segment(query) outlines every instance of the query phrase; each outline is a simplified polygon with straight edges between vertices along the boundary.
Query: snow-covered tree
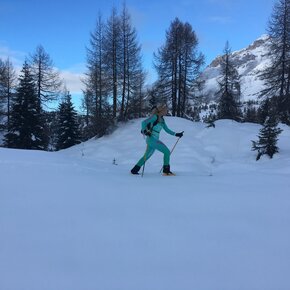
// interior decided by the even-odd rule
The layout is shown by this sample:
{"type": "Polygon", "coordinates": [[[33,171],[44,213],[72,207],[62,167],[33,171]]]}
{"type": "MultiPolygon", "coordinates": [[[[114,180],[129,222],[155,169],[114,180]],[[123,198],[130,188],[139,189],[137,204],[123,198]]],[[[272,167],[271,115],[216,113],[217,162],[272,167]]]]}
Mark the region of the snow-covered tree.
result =
{"type": "Polygon", "coordinates": [[[57,137],[56,148],[58,150],[65,149],[74,145],[79,144],[81,139],[78,121],[77,118],[77,113],[75,110],[71,100],[71,96],[68,91],[63,101],[60,103],[58,113],[57,137]]]}

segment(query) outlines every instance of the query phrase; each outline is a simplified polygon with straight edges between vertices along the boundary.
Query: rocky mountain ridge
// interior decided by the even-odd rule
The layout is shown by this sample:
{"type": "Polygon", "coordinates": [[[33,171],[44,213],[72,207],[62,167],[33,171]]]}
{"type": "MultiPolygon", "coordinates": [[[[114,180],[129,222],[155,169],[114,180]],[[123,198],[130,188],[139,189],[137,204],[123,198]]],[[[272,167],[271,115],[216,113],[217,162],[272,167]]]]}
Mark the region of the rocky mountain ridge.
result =
{"type": "MultiPolygon", "coordinates": [[[[267,55],[269,49],[270,39],[268,35],[263,35],[246,48],[231,53],[231,59],[240,76],[241,92],[241,101],[257,100],[259,92],[263,89],[263,81],[259,79],[259,74],[269,63],[269,58],[267,55]]],[[[204,87],[201,92],[202,96],[204,96],[207,101],[215,101],[215,94],[218,89],[218,79],[220,76],[221,62],[222,56],[219,56],[213,60],[209,66],[202,72],[201,79],[205,82],[204,87]]]]}

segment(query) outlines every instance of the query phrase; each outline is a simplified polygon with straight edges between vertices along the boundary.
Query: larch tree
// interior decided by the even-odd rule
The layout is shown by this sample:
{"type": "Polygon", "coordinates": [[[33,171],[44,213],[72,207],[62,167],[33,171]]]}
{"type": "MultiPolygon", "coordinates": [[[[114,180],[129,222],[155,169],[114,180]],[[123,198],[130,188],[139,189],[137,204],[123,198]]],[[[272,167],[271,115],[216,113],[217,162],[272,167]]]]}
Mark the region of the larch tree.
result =
{"type": "Polygon", "coordinates": [[[125,4],[124,4],[122,12],[120,16],[121,28],[121,46],[122,52],[120,77],[121,81],[121,99],[120,103],[121,103],[119,115],[119,120],[126,120],[136,109],[140,112],[141,108],[136,108],[135,107],[138,103],[140,107],[142,106],[142,94],[145,74],[142,68],[141,47],[137,40],[137,34],[136,30],[132,25],[131,17],[125,4]]]}
{"type": "Polygon", "coordinates": [[[178,18],[176,18],[171,24],[168,31],[166,33],[166,39],[165,43],[154,56],[155,58],[154,64],[159,78],[155,84],[155,91],[158,94],[163,96],[159,99],[164,102],[164,100],[171,105],[172,116],[184,116],[186,113],[186,108],[190,99],[192,99],[194,92],[193,87],[200,73],[201,68],[204,63],[204,55],[198,51],[198,40],[195,32],[190,24],[181,22],[178,18]]]}
{"type": "Polygon", "coordinates": [[[57,100],[60,93],[60,89],[62,84],[59,73],[55,68],[52,60],[48,53],[44,50],[43,46],[39,45],[34,53],[30,57],[30,61],[29,63],[31,67],[33,79],[35,83],[37,91],[38,108],[38,112],[41,112],[41,109],[43,109],[43,106],[47,106],[48,103],[57,100]]]}
{"type": "Polygon", "coordinates": [[[269,66],[268,66],[261,72],[260,77],[264,82],[265,87],[261,92],[260,96],[264,100],[270,98],[276,109],[278,120],[282,121],[290,125],[290,0],[278,0],[274,5],[271,17],[268,26],[268,33],[270,37],[270,46],[268,51],[268,55],[271,61],[269,66]]]}
{"type": "Polygon", "coordinates": [[[10,117],[12,101],[13,95],[15,94],[16,82],[16,75],[15,70],[9,58],[5,61],[0,60],[0,121],[2,120],[1,119],[5,118],[4,127],[7,131],[9,129],[10,123],[10,117]]]}
{"type": "Polygon", "coordinates": [[[83,107],[86,112],[86,135],[89,137],[103,135],[106,131],[107,127],[111,124],[108,109],[109,91],[110,93],[109,82],[109,77],[106,72],[105,55],[104,45],[105,35],[105,26],[101,14],[99,14],[94,31],[91,34],[89,47],[87,49],[87,72],[84,81],[85,86],[83,103],[83,107]]]}
{"type": "Polygon", "coordinates": [[[115,122],[117,120],[118,108],[118,100],[120,92],[118,91],[119,86],[122,60],[122,56],[121,31],[121,25],[120,18],[115,7],[112,10],[111,15],[106,23],[105,32],[104,46],[105,52],[105,68],[107,75],[107,80],[109,88],[109,92],[112,100],[112,117],[115,122]]]}

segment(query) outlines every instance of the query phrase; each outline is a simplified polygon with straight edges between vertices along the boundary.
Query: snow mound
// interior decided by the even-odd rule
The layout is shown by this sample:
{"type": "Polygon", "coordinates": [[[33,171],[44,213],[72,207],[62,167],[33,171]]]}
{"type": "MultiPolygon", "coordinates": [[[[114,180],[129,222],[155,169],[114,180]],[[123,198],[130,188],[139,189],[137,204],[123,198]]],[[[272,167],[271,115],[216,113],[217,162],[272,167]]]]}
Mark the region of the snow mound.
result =
{"type": "MultiPolygon", "coordinates": [[[[176,171],[191,174],[192,171],[196,173],[216,170],[221,167],[226,167],[236,163],[238,167],[244,166],[255,170],[264,167],[258,164],[267,163],[271,169],[268,158],[264,157],[262,162],[258,163],[255,160],[256,153],[251,150],[252,144],[251,140],[256,140],[261,126],[253,123],[239,123],[229,120],[220,120],[215,123],[215,128],[211,127],[209,129],[205,123],[195,122],[176,117],[166,117],[166,121],[169,127],[175,132],[185,131],[184,136],[179,141],[171,157],[171,167],[176,171]]],[[[144,153],[146,146],[145,140],[140,132],[142,119],[136,119],[122,125],[111,135],[97,139],[93,139],[64,151],[64,154],[73,157],[83,156],[83,158],[94,162],[102,162],[106,164],[113,164],[114,162],[129,169],[135,164],[144,153]]],[[[162,164],[163,155],[156,151],[146,165],[148,171],[157,172],[162,164]]],[[[280,127],[284,130],[280,137],[279,145],[281,152],[290,153],[287,140],[290,135],[289,127],[281,125],[280,127]]],[[[167,145],[169,149],[173,148],[177,138],[167,134],[163,130],[159,138],[167,145]]],[[[279,160],[279,154],[274,157],[279,160]]]]}

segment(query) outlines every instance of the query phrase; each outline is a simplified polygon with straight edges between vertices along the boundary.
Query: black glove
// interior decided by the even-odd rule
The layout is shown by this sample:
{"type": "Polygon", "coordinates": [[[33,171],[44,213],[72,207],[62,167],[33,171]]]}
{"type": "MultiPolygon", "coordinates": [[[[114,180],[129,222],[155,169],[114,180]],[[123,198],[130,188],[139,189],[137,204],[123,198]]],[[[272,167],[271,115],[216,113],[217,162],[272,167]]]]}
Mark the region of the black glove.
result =
{"type": "Polygon", "coordinates": [[[183,132],[185,131],[183,131],[179,133],[174,134],[176,135],[175,136],[180,138],[183,137],[183,132]]]}

